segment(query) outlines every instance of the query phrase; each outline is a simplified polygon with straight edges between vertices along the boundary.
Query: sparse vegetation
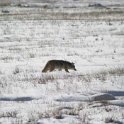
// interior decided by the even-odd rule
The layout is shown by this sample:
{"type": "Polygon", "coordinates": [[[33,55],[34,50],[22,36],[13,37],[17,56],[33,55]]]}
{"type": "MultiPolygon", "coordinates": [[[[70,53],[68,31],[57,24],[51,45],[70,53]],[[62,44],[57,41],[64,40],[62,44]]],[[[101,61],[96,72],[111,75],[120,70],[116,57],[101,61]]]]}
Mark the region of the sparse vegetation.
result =
{"type": "Polygon", "coordinates": [[[16,111],[12,111],[10,112],[9,110],[8,112],[0,114],[0,118],[6,118],[6,117],[8,118],[13,117],[11,118],[16,118],[17,116],[17,112],[16,111]]]}
{"type": "Polygon", "coordinates": [[[109,118],[109,117],[105,119],[105,123],[114,123],[116,121],[112,118],[109,118]]]}
{"type": "Polygon", "coordinates": [[[13,72],[13,74],[18,74],[20,71],[18,67],[17,66],[13,72]]]}
{"type": "Polygon", "coordinates": [[[14,59],[13,57],[9,56],[3,56],[5,57],[1,57],[0,59],[6,62],[7,62],[14,59]]]}
{"type": "Polygon", "coordinates": [[[10,3],[6,3],[2,2],[4,3],[0,3],[0,7],[10,6],[10,3]]]}
{"type": "Polygon", "coordinates": [[[35,54],[31,53],[29,54],[30,58],[35,58],[35,54]]]}

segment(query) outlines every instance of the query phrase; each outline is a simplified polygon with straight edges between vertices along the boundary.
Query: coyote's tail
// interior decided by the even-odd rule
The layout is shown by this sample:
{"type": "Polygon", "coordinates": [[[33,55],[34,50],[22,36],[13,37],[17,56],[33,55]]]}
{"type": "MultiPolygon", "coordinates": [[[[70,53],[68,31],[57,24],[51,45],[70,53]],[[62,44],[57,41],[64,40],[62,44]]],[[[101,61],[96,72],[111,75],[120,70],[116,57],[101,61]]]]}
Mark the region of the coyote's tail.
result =
{"type": "Polygon", "coordinates": [[[48,64],[49,63],[47,63],[42,71],[43,72],[47,72],[48,64]]]}

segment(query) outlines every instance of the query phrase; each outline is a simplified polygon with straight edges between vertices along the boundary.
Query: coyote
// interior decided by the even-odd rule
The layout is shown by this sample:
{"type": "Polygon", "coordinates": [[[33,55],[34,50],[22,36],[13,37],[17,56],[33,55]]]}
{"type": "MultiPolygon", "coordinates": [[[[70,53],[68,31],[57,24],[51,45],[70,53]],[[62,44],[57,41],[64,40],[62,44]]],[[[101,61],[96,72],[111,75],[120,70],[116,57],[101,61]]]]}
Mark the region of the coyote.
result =
{"type": "Polygon", "coordinates": [[[45,73],[46,72],[49,70],[51,72],[56,69],[58,69],[60,71],[63,69],[65,69],[66,72],[70,72],[67,70],[70,69],[77,71],[76,70],[74,63],[68,62],[69,61],[57,60],[52,60],[48,61],[46,65],[42,71],[43,72],[45,73]]]}

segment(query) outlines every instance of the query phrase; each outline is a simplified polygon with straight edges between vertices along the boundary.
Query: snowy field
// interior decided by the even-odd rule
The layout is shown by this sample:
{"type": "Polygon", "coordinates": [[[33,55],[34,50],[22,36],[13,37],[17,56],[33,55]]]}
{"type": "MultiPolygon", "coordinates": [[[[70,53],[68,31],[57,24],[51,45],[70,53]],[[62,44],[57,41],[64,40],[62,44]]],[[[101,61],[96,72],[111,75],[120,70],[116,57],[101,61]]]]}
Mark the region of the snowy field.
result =
{"type": "Polygon", "coordinates": [[[14,5],[0,7],[0,124],[102,124],[109,123],[124,124],[124,18],[124,2],[115,0],[112,2],[107,2],[107,0],[102,1],[100,5],[95,3],[99,1],[97,0],[89,5],[90,1],[86,2],[82,5],[80,0],[75,0],[76,4],[69,2],[67,8],[64,0],[61,4],[55,1],[54,8],[48,8],[54,5],[49,3],[46,9],[46,3],[36,4],[35,5],[31,3],[27,7],[24,3],[20,6],[14,5]],[[53,59],[64,60],[74,62],[77,71],[68,70],[71,72],[69,73],[56,70],[52,72],[42,73],[42,70],[47,62],[53,59]],[[46,18],[42,16],[42,12],[46,14],[46,18]],[[63,10],[60,6],[65,7],[63,10]],[[52,14],[48,13],[53,10],[52,14]],[[108,8],[104,8],[105,5],[108,8]],[[74,12],[77,12],[76,16],[74,12]],[[59,14],[62,16],[57,16],[59,14]],[[65,14],[69,13],[69,15],[65,14]]]}

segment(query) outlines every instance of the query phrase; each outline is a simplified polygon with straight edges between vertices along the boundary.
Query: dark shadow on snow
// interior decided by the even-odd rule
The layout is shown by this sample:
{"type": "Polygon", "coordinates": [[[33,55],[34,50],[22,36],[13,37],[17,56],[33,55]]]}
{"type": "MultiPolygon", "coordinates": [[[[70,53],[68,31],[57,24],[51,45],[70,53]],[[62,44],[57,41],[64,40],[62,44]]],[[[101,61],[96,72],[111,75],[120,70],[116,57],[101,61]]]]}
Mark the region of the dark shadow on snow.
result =
{"type": "Polygon", "coordinates": [[[123,122],[119,121],[114,121],[114,123],[119,124],[123,124],[123,122]]]}
{"type": "Polygon", "coordinates": [[[14,97],[16,98],[8,97],[2,97],[4,98],[0,98],[0,101],[30,101],[34,99],[35,98],[29,97],[14,97]]]}
{"type": "Polygon", "coordinates": [[[108,93],[114,96],[124,96],[124,91],[108,91],[104,93],[108,93]]]}

